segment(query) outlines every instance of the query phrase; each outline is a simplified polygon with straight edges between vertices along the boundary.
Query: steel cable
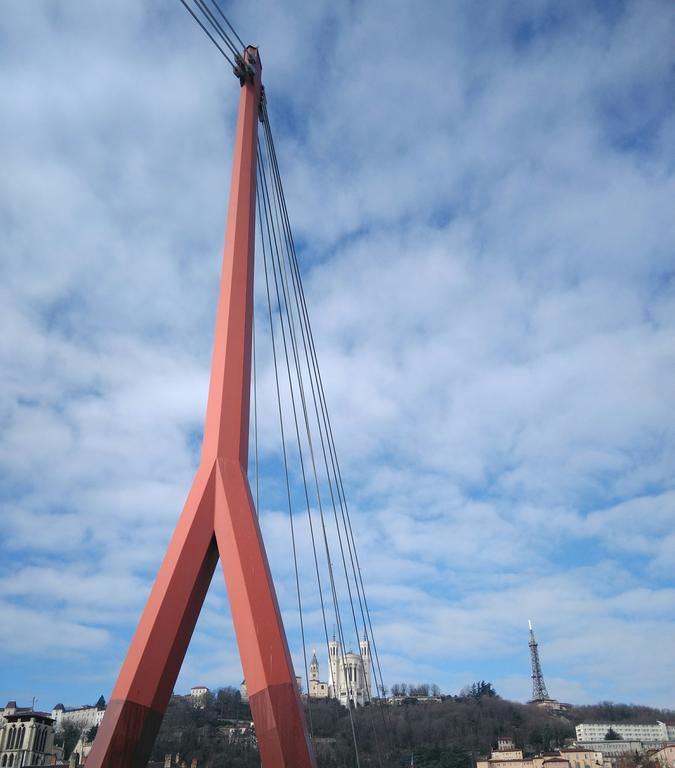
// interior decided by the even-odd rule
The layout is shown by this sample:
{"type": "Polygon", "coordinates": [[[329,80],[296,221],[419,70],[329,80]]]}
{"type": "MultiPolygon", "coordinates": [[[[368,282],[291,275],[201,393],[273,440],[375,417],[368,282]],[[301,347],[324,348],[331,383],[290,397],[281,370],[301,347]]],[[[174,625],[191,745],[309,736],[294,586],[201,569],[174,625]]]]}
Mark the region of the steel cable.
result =
{"type": "MultiPolygon", "coordinates": [[[[286,266],[286,261],[279,251],[278,255],[279,273],[279,280],[282,290],[284,308],[288,324],[292,350],[301,396],[308,441],[314,466],[314,454],[305,393],[302,381],[301,365],[298,350],[297,335],[286,266]]],[[[323,436],[320,431],[320,440],[330,495],[331,504],[338,538],[349,602],[353,619],[357,642],[360,651],[359,634],[351,587],[338,520],[332,485],[323,436]]],[[[347,689],[348,707],[353,700],[355,709],[359,704],[358,679],[348,672],[346,676],[347,680],[347,689]]],[[[358,655],[363,682],[366,692],[363,703],[371,700],[371,692],[363,654],[359,651],[358,655]]],[[[347,670],[345,634],[341,617],[338,629],[343,660],[343,668],[347,670]]],[[[377,732],[372,715],[372,711],[368,709],[379,764],[381,765],[381,753],[377,732]]],[[[280,229],[278,191],[275,183],[273,200],[277,225],[280,229]]],[[[313,382],[310,370],[310,384],[315,411],[318,420],[318,412],[313,382]]],[[[317,479],[317,493],[321,510],[320,494],[316,467],[313,468],[317,479]]],[[[338,605],[340,598],[335,598],[338,605]]],[[[320,422],[316,422],[321,430],[320,422]]],[[[296,304],[296,311],[300,312],[296,304]]]]}
{"type": "MultiPolygon", "coordinates": [[[[308,679],[308,671],[302,607],[294,525],[293,521],[292,498],[290,484],[283,415],[278,370],[273,317],[268,277],[267,258],[264,235],[262,227],[262,217],[260,213],[260,197],[258,194],[256,198],[261,235],[261,243],[263,251],[263,259],[268,305],[273,357],[277,400],[282,447],[291,535],[295,577],[301,632],[306,679],[308,679]]],[[[313,738],[313,725],[311,713],[311,708],[309,708],[310,731],[313,738]]],[[[258,168],[260,171],[260,160],[258,160],[258,168]]]]}
{"type": "MultiPolygon", "coordinates": [[[[307,330],[310,353],[308,357],[308,364],[314,372],[316,378],[322,417],[326,431],[332,468],[335,479],[344,527],[347,533],[348,547],[352,569],[355,575],[358,599],[364,623],[366,639],[370,636],[376,660],[375,681],[379,693],[384,697],[384,686],[378,652],[373,633],[370,612],[365,595],[362,573],[358,559],[352,525],[344,491],[344,486],[335,448],[334,436],[327,409],[323,384],[316,354],[316,350],[299,271],[299,267],[286,206],[267,110],[263,104],[263,121],[271,150],[275,181],[282,211],[294,289],[297,294],[300,316],[307,330]]],[[[318,427],[321,429],[321,420],[318,427]]],[[[303,329],[303,342],[305,341],[303,329]]]]}
{"type": "MultiPolygon", "coordinates": [[[[265,212],[269,217],[267,222],[272,268],[276,292],[278,310],[294,418],[296,426],[300,457],[302,452],[294,393],[295,391],[292,381],[283,311],[275,261],[273,257],[276,253],[278,259],[278,240],[271,211],[269,190],[265,165],[261,158],[260,164],[262,185],[259,191],[262,192],[265,212]]],[[[340,613],[338,593],[336,586],[322,504],[318,476],[309,427],[301,377],[299,377],[298,384],[307,431],[308,444],[316,491],[329,576],[344,669],[346,669],[346,647],[342,621],[340,613]]],[[[348,709],[354,743],[357,768],[360,766],[360,762],[354,721],[352,713],[352,702],[356,707],[354,689],[349,684],[354,681],[348,680],[348,709]]],[[[292,343],[291,331],[289,325],[289,337],[292,343]]],[[[303,653],[307,652],[303,646],[303,653]]],[[[288,314],[285,319],[288,323],[288,314]]]]}
{"type": "Polygon", "coordinates": [[[231,65],[235,69],[235,63],[225,51],[221,47],[200,19],[195,13],[185,0],[179,0],[197,23],[224,57],[231,65]]]}
{"type": "MultiPolygon", "coordinates": [[[[366,662],[370,667],[370,659],[364,659],[359,640],[359,632],[350,579],[348,572],[343,542],[339,524],[333,488],[333,483],[337,484],[337,480],[334,476],[334,464],[331,450],[331,463],[333,467],[333,474],[329,467],[321,421],[317,404],[317,395],[308,353],[306,335],[302,320],[295,281],[293,281],[293,296],[295,300],[295,308],[298,315],[307,368],[309,375],[312,398],[319,434],[335,524],[343,566],[344,574],[359,652],[360,669],[366,693],[365,699],[369,702],[373,701],[369,675],[366,669],[366,662]]],[[[352,546],[345,525],[345,534],[347,542],[350,562],[362,618],[364,614],[364,610],[355,569],[352,546]]],[[[282,263],[282,283],[288,307],[292,305],[285,258],[282,263]]],[[[377,731],[372,714],[372,710],[368,709],[369,717],[379,762],[381,766],[381,752],[377,731]]],[[[281,209],[280,180],[277,167],[275,171],[275,214],[281,209]]],[[[263,120],[268,142],[272,140],[268,116],[264,114],[263,120]]],[[[388,733],[382,702],[378,697],[378,706],[384,727],[384,732],[388,733]]],[[[287,257],[291,259],[291,247],[286,226],[284,230],[287,257]]],[[[369,648],[367,627],[364,620],[364,638],[369,648]]],[[[343,525],[345,517],[344,509],[340,498],[340,503],[343,525]]],[[[376,690],[380,689],[377,680],[377,670],[374,670],[376,690]]],[[[288,312],[294,327],[293,312],[289,307],[288,312]]],[[[298,353],[295,347],[296,365],[299,369],[298,353]]]]}
{"type": "Polygon", "coordinates": [[[216,18],[204,0],[193,0],[208,20],[213,28],[230,49],[235,58],[235,62],[242,52],[237,48],[216,18]]]}
{"type": "Polygon", "coordinates": [[[213,5],[215,6],[219,14],[223,19],[236,38],[240,45],[242,50],[246,47],[241,38],[236,31],[222,10],[218,0],[212,0],[213,5]]]}

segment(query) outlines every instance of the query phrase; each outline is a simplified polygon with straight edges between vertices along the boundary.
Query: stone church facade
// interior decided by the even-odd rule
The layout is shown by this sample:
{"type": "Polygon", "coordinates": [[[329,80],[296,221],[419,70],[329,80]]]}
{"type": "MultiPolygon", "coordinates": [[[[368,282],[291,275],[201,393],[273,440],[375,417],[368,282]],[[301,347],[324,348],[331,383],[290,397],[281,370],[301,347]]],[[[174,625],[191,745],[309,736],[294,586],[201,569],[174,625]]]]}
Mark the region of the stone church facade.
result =
{"type": "Polygon", "coordinates": [[[327,682],[321,681],[318,660],[314,651],[309,670],[309,680],[308,693],[311,698],[330,698],[337,699],[343,706],[347,706],[350,700],[356,706],[363,706],[371,700],[371,663],[369,643],[365,638],[359,644],[359,654],[350,650],[344,654],[339,643],[334,637],[328,646],[329,678],[327,682]]]}

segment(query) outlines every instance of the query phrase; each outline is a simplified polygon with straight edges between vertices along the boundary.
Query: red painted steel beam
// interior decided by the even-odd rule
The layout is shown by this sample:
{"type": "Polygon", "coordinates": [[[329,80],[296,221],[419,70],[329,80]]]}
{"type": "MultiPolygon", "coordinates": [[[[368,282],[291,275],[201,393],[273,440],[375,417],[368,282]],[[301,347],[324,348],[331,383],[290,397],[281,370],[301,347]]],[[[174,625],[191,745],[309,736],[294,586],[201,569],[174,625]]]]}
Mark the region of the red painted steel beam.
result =
{"type": "Polygon", "coordinates": [[[222,564],[262,762],[263,768],[316,768],[278,604],[247,477],[255,225],[257,130],[261,93],[261,66],[256,48],[247,48],[243,56],[254,72],[242,84],[238,114],[227,225],[201,463],[118,678],[87,763],[88,768],[145,768],[219,557],[222,564]]]}

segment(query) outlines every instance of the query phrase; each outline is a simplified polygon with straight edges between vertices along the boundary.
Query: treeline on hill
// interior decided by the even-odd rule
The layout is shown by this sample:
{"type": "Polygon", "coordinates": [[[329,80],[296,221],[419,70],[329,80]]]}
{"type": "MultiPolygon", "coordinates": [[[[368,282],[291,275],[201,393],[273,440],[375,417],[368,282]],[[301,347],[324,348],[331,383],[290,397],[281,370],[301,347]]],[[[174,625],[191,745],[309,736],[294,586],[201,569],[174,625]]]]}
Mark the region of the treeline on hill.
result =
{"type": "MultiPolygon", "coordinates": [[[[498,736],[511,736],[519,748],[531,753],[556,749],[575,736],[574,725],[583,721],[624,722],[638,721],[647,722],[673,717],[673,713],[645,707],[606,703],[572,708],[557,716],[537,707],[504,700],[497,696],[491,684],[481,681],[463,689],[459,696],[447,696],[440,702],[419,702],[409,692],[427,687],[398,685],[399,695],[409,694],[401,704],[380,707],[377,703],[351,713],[359,747],[360,765],[364,768],[409,766],[414,754],[414,764],[420,768],[471,768],[476,757],[487,754],[495,745],[498,736]]],[[[163,760],[166,753],[179,754],[189,763],[196,756],[199,768],[260,768],[258,752],[246,739],[231,738],[227,730],[250,719],[250,711],[235,688],[224,688],[204,698],[203,708],[195,709],[189,698],[174,697],[169,705],[153,753],[153,760],[163,760]]],[[[331,700],[313,701],[305,713],[313,734],[319,768],[353,768],[354,760],[351,719],[348,710],[331,700]]]]}
{"type": "Polygon", "coordinates": [[[609,702],[601,702],[591,705],[573,706],[564,714],[577,724],[583,722],[639,723],[653,723],[659,720],[663,721],[665,719],[672,720],[675,713],[669,710],[664,710],[638,705],[631,705],[609,702]]]}

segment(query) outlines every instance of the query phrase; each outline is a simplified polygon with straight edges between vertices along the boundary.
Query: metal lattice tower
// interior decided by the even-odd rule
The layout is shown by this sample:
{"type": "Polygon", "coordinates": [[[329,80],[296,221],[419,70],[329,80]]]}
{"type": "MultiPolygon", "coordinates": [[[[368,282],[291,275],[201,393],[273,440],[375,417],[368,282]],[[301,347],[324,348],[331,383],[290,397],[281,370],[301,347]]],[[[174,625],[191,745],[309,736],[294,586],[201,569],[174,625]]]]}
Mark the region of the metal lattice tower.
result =
{"type": "Polygon", "coordinates": [[[538,646],[533,631],[531,621],[528,621],[529,629],[529,645],[531,657],[532,673],[532,682],[533,688],[532,701],[545,701],[550,699],[544,680],[541,668],[538,651],[538,646]]]}

